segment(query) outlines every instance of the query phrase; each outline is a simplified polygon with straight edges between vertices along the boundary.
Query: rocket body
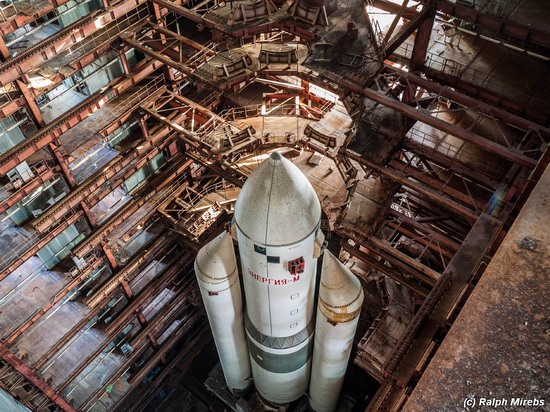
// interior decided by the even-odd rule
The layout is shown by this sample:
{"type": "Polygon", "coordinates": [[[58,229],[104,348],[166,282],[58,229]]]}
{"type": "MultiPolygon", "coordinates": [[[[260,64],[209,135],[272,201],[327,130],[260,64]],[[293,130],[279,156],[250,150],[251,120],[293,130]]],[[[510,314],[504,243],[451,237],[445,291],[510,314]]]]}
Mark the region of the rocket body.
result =
{"type": "MultiPolygon", "coordinates": [[[[299,398],[314,386],[316,409],[328,411],[336,407],[357,322],[355,318],[350,322],[334,328],[328,324],[325,311],[317,308],[322,302],[315,302],[317,279],[317,264],[324,236],[320,230],[321,206],[315,190],[301,171],[291,162],[275,152],[255,169],[243,186],[237,199],[232,230],[238,245],[245,304],[243,309],[239,293],[233,289],[234,298],[224,300],[226,307],[215,306],[208,313],[229,389],[245,387],[246,375],[250,367],[256,389],[264,400],[277,404],[286,404],[299,398]],[[344,339],[338,359],[331,359],[330,346],[344,339]],[[229,329],[216,312],[221,310],[228,313],[234,321],[229,329]],[[317,359],[322,365],[321,371],[317,365],[312,366],[320,378],[310,382],[312,359],[317,359]],[[232,364],[228,359],[228,353],[239,354],[232,364]],[[215,335],[233,333],[231,338],[222,339],[215,335]],[[316,328],[319,318],[328,325],[316,328]],[[318,406],[326,400],[328,404],[324,409],[318,406]],[[243,360],[242,351],[248,352],[247,360],[243,360]],[[226,365],[236,371],[226,371],[226,365]],[[313,315],[317,309],[318,319],[313,315]]],[[[342,277],[343,266],[334,264],[331,254],[331,265],[323,264],[323,270],[329,272],[335,271],[339,289],[351,288],[354,296],[358,296],[358,281],[350,282],[347,276],[342,277]]],[[[198,274],[205,303],[214,300],[207,294],[211,278],[198,274]]],[[[327,300],[348,303],[346,294],[337,293],[338,299],[327,300]]],[[[222,271],[229,280],[232,269],[222,271]]],[[[327,286],[332,277],[326,277],[327,286]]],[[[326,290],[321,284],[321,294],[326,290]]],[[[196,271],[202,272],[199,264],[196,271]]]]}
{"type": "Polygon", "coordinates": [[[228,388],[234,395],[246,391],[251,384],[251,371],[247,348],[243,319],[243,307],[236,257],[234,251],[232,237],[227,233],[223,233],[200,250],[195,261],[195,270],[201,294],[209,320],[218,353],[228,388]]]}
{"type": "Polygon", "coordinates": [[[364,297],[362,287],[359,281],[329,250],[324,251],[318,307],[317,311],[313,365],[309,389],[310,407],[314,412],[333,412],[337,407],[341,388],[343,383],[364,297]]]}
{"type": "Polygon", "coordinates": [[[314,329],[313,318],[316,265],[317,259],[314,255],[314,246],[320,223],[321,213],[319,201],[311,185],[297,167],[275,152],[270,158],[259,166],[247,181],[240,192],[235,208],[235,221],[246,302],[245,323],[253,376],[257,390],[267,400],[276,403],[286,403],[298,399],[308,388],[314,329]]]}

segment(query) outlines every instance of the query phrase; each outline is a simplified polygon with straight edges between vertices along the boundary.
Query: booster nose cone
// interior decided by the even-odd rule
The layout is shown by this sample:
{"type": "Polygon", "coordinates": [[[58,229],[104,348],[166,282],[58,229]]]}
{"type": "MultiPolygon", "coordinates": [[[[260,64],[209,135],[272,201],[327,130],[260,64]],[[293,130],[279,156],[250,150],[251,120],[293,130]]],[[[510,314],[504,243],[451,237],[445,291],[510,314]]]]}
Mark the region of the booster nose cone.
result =
{"type": "Polygon", "coordinates": [[[362,305],[363,299],[363,290],[358,278],[331,253],[326,250],[323,260],[323,268],[321,279],[321,285],[319,293],[319,306],[324,315],[331,321],[336,322],[346,322],[352,319],[358,315],[362,305]]]}
{"type": "Polygon", "coordinates": [[[198,278],[203,281],[208,282],[212,285],[219,285],[226,289],[229,285],[229,280],[236,272],[237,268],[237,264],[232,241],[231,236],[225,233],[214,239],[198,251],[196,261],[197,270],[196,273],[198,278]]]}

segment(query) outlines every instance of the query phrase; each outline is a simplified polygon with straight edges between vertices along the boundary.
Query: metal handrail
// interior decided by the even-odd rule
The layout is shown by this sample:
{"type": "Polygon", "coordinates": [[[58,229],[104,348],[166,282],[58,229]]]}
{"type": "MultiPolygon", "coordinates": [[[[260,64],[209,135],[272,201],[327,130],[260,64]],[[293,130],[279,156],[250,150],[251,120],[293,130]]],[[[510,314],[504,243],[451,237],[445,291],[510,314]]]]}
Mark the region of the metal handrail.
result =
{"type": "MultiPolygon", "coordinates": [[[[451,59],[442,57],[432,52],[428,52],[426,57],[425,66],[437,72],[448,74],[466,82],[485,88],[505,96],[511,93],[529,106],[540,108],[545,106],[550,113],[550,103],[532,97],[534,96],[522,93],[508,81],[499,78],[451,59]]],[[[407,59],[412,58],[412,45],[407,43],[403,43],[393,52],[400,57],[407,59]]]]}
{"type": "Polygon", "coordinates": [[[494,163],[492,163],[486,159],[480,164],[479,160],[471,156],[460,147],[453,145],[439,137],[430,134],[416,127],[413,127],[406,133],[405,138],[415,143],[417,143],[435,152],[441,153],[445,156],[466,164],[469,162],[474,164],[482,171],[492,176],[501,176],[505,171],[503,167],[494,163]]]}

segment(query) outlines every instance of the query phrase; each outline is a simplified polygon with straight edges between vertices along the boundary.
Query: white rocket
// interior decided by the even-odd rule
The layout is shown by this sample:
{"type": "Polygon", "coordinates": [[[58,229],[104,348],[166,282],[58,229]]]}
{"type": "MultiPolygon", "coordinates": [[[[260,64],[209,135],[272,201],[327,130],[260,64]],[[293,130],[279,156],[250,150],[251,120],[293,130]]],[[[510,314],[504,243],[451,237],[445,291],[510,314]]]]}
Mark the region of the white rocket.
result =
{"type": "Polygon", "coordinates": [[[310,407],[317,412],[335,410],[348,362],[363,299],[363,291],[358,279],[328,251],[324,252],[320,282],[317,280],[317,261],[321,254],[324,235],[320,229],[321,211],[320,203],[312,186],[298,168],[278,152],[274,153],[255,170],[244,184],[236,202],[233,229],[238,245],[246,303],[244,314],[235,254],[230,233],[224,233],[203,247],[196,256],[195,269],[228,388],[235,393],[247,389],[252,377],[256,388],[261,397],[272,403],[283,404],[296,400],[309,390],[310,407]],[[318,286],[318,302],[314,301],[318,286]]]}

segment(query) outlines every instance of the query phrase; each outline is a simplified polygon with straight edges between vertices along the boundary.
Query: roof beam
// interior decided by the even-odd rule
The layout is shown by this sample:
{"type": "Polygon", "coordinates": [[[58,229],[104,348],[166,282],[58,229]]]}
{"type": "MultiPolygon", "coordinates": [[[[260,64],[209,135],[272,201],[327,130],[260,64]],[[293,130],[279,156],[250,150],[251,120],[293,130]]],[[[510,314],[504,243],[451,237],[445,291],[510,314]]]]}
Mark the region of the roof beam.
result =
{"type": "Polygon", "coordinates": [[[398,183],[401,185],[406,186],[423,195],[435,202],[441,204],[464,218],[468,221],[475,222],[478,217],[478,213],[450,199],[440,192],[408,178],[408,176],[401,172],[384,167],[381,167],[357,154],[348,149],[341,149],[342,154],[350,159],[355,161],[371,169],[375,172],[385,176],[398,183]]]}
{"type": "Polygon", "coordinates": [[[24,378],[30,382],[61,409],[66,412],[76,412],[76,410],[70,405],[46,382],[41,378],[29,367],[13,354],[6,345],[0,342],[0,357],[7,363],[19,372],[24,378]]]}
{"type": "Polygon", "coordinates": [[[384,71],[395,74],[402,79],[406,79],[408,82],[420,87],[427,91],[443,96],[455,102],[470,108],[476,109],[484,113],[492,116],[506,123],[525,131],[530,130],[538,132],[545,136],[550,138],[550,129],[533,122],[514,114],[508,112],[502,109],[469,96],[433,81],[425,79],[413,73],[401,70],[394,67],[386,66],[384,71]]]}
{"type": "Polygon", "coordinates": [[[362,91],[366,97],[384,106],[388,107],[406,115],[411,118],[426,124],[457,137],[467,142],[472,143],[489,152],[497,155],[507,160],[529,168],[535,168],[537,161],[522,154],[485,138],[472,132],[455,125],[442,120],[429,114],[427,110],[413,107],[396,99],[389,97],[384,94],[365,87],[362,91]]]}
{"type": "Polygon", "coordinates": [[[550,34],[539,31],[512,21],[495,16],[483,13],[478,10],[459,3],[452,3],[447,0],[437,0],[436,7],[441,12],[461,19],[474,24],[478,27],[486,28],[493,32],[496,32],[515,39],[521,44],[527,41],[534,44],[550,48],[550,34]]]}

